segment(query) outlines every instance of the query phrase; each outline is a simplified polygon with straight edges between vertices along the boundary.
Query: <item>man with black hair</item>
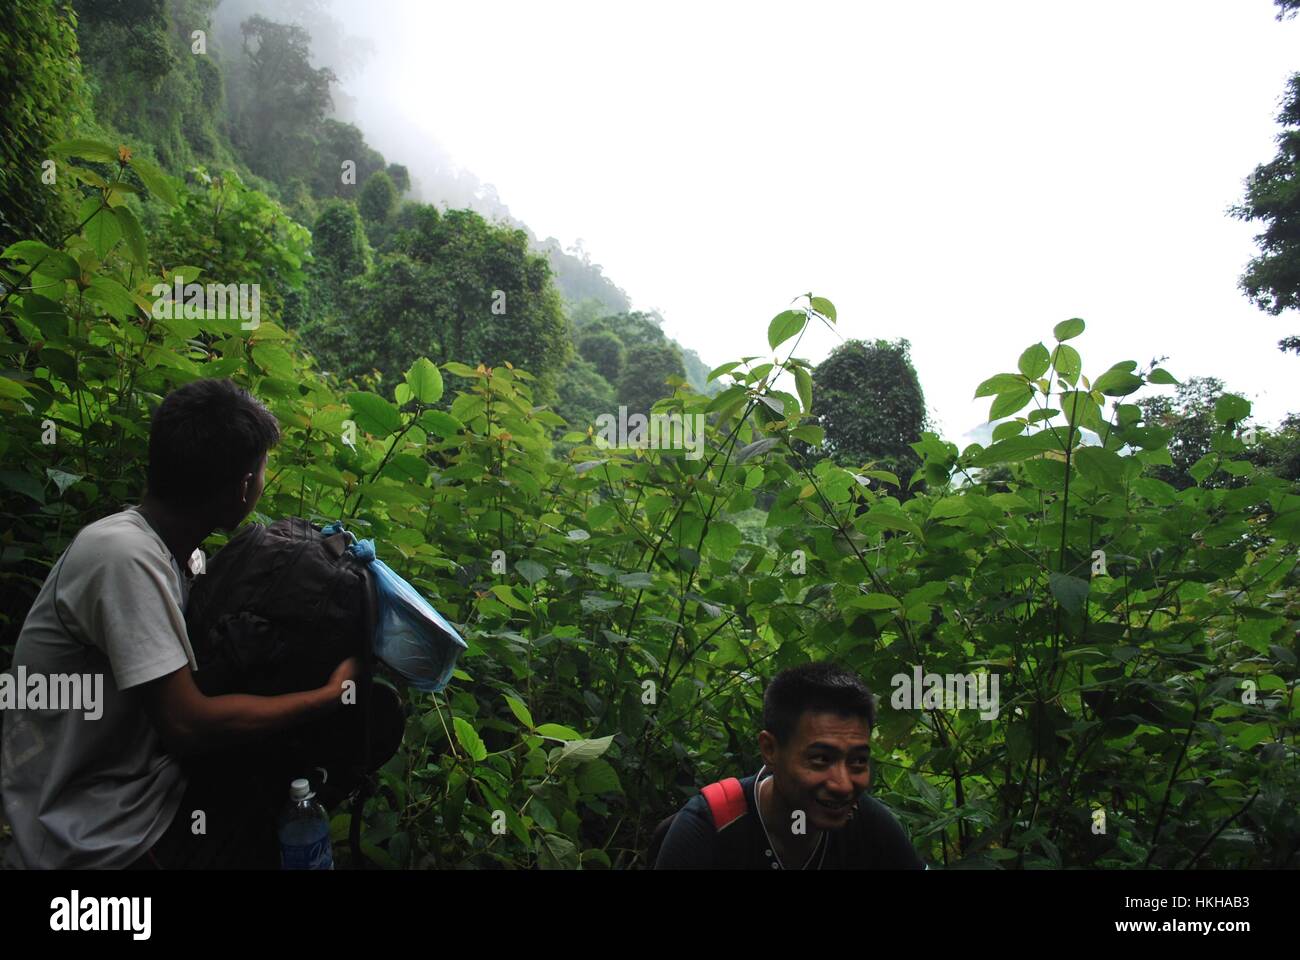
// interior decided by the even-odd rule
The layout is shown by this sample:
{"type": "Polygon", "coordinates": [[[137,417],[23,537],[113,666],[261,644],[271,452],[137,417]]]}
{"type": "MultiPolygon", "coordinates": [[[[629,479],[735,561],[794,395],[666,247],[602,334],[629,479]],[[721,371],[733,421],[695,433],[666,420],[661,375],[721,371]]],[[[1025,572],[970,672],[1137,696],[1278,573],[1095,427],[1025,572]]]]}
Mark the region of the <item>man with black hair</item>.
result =
{"type": "Polygon", "coordinates": [[[134,865],[175,866],[181,862],[160,863],[152,851],[162,836],[190,834],[192,805],[186,802],[187,782],[177,758],[291,726],[339,708],[346,683],[359,675],[356,659],[345,660],[322,688],[275,697],[240,695],[205,697],[191,675],[196,666],[184,620],[191,567],[200,563],[199,545],[216,529],[234,530],[253,509],[263,490],[268,449],[280,439],[277,420],[264,406],[230,380],[197,380],[170,393],[153,414],[149,444],[148,489],[141,503],[85,526],[54,565],[23,624],[11,668],[29,676],[80,675],[102,677],[103,702],[94,709],[15,709],[6,717],[0,756],[0,786],[20,865],[32,868],[116,868],[134,865]]]}
{"type": "Polygon", "coordinates": [[[803,664],[783,671],[772,680],[764,695],[763,730],[757,735],[763,766],[756,775],[712,784],[674,815],[655,862],[655,869],[922,869],[923,865],[899,823],[883,804],[866,794],[870,783],[870,735],[876,721],[873,694],[858,676],[829,662],[803,664]]]}

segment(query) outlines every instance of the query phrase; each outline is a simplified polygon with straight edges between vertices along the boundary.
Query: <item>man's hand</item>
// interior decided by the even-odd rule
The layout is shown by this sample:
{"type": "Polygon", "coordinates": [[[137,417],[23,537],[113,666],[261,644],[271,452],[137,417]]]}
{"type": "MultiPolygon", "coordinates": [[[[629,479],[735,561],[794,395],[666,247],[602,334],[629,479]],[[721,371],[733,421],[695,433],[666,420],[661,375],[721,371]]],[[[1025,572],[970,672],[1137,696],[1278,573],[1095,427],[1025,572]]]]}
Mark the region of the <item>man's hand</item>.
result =
{"type": "Polygon", "coordinates": [[[275,696],[235,694],[207,697],[198,689],[189,666],[185,666],[166,676],[139,686],[144,704],[169,753],[183,755],[214,749],[300,724],[338,709],[343,704],[344,682],[357,680],[361,673],[361,663],[357,657],[350,657],[337,666],[326,685],[312,690],[275,696]]]}
{"type": "Polygon", "coordinates": [[[361,664],[358,657],[353,656],[346,659],[336,668],[324,688],[334,693],[337,699],[341,700],[344,692],[344,683],[351,681],[355,685],[361,673],[361,664]]]}

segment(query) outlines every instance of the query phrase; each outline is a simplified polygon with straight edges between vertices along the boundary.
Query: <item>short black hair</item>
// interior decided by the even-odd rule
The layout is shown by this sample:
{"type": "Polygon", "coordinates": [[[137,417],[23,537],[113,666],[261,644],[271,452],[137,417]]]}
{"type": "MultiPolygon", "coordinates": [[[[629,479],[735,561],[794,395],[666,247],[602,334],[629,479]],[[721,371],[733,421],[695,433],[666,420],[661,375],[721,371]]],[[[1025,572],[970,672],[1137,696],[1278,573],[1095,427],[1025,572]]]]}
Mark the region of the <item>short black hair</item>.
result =
{"type": "Polygon", "coordinates": [[[860,676],[832,662],[824,661],[806,663],[783,670],[771,681],[764,695],[763,721],[765,729],[772,733],[778,742],[784,745],[795,731],[804,712],[827,712],[842,716],[864,717],[870,730],[875,728],[875,705],[873,695],[860,676]]]}
{"type": "Polygon", "coordinates": [[[147,480],[149,492],[165,502],[189,506],[206,502],[258,466],[270,447],[280,440],[279,422],[257,399],[229,379],[198,379],[169,393],[152,415],[147,480]]]}

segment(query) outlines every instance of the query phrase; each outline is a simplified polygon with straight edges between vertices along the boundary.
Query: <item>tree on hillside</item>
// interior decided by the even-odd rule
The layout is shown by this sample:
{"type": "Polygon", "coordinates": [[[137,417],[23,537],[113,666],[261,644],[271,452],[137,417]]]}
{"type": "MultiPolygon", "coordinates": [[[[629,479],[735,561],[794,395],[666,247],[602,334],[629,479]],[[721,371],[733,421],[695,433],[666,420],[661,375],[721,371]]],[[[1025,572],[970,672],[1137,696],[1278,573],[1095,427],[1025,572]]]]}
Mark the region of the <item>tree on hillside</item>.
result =
{"type": "Polygon", "coordinates": [[[358,200],[358,209],[363,219],[372,224],[383,224],[389,219],[397,202],[398,192],[391,178],[385,171],[381,170],[372,175],[365,183],[358,200]]]}
{"type": "MultiPolygon", "coordinates": [[[[1240,280],[1240,287],[1252,302],[1273,316],[1300,306],[1300,189],[1296,188],[1300,180],[1300,72],[1290,78],[1277,121],[1283,128],[1276,138],[1279,149],[1274,159],[1257,167],[1248,181],[1245,202],[1230,209],[1233,216],[1248,222],[1261,221],[1265,230],[1254,238],[1261,251],[1248,265],[1240,280]]],[[[1292,16],[1300,9],[1300,0],[1275,0],[1278,8],[1277,20],[1292,16]]],[[[1279,350],[1300,353],[1300,336],[1292,335],[1279,341],[1279,350]]]]}
{"type": "Polygon", "coordinates": [[[562,370],[572,356],[567,324],[545,260],[529,251],[524,233],[490,224],[472,211],[452,210],[442,214],[430,205],[406,205],[395,218],[384,248],[373,269],[345,285],[345,306],[335,317],[318,320],[304,336],[325,369],[353,378],[377,368],[391,384],[422,354],[440,363],[452,360],[496,366],[508,361],[538,376],[542,399],[554,397],[562,370]]]}
{"type": "Polygon", "coordinates": [[[611,383],[618,383],[624,362],[624,347],[619,338],[607,330],[598,328],[586,333],[579,339],[578,346],[579,353],[586,361],[590,362],[605,380],[611,383]]]}
{"type": "Polygon", "coordinates": [[[321,127],[331,103],[330,86],[338,79],[329,68],[313,68],[310,58],[310,35],[299,26],[277,23],[257,14],[241,24],[243,55],[236,99],[236,139],[253,171],[283,184],[300,165],[302,156],[311,154],[317,128],[321,127]]]}
{"type": "Polygon", "coordinates": [[[629,413],[649,413],[654,403],[658,400],[672,395],[674,388],[665,384],[668,378],[674,376],[684,378],[685,372],[680,353],[675,346],[666,340],[642,343],[628,349],[617,390],[617,398],[619,403],[627,406],[629,413]]]}
{"type": "Polygon", "coordinates": [[[874,460],[896,473],[905,485],[912,472],[920,466],[920,460],[908,444],[919,440],[926,423],[924,395],[909,355],[910,343],[902,339],[893,342],[850,340],[839,346],[813,370],[813,414],[825,431],[824,452],[843,465],[857,467],[874,460]]]}

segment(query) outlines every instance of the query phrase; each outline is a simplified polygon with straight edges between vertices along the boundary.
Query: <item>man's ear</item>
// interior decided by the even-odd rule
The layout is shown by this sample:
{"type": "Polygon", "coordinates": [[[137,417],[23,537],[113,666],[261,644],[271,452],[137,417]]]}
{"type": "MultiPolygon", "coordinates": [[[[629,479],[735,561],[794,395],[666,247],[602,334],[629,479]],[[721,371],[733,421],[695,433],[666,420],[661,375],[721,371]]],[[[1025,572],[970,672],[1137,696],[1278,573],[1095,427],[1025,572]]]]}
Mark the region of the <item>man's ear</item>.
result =
{"type": "Polygon", "coordinates": [[[764,764],[772,766],[776,758],[778,746],[775,736],[769,731],[764,730],[759,733],[758,740],[760,751],[764,764]]]}

